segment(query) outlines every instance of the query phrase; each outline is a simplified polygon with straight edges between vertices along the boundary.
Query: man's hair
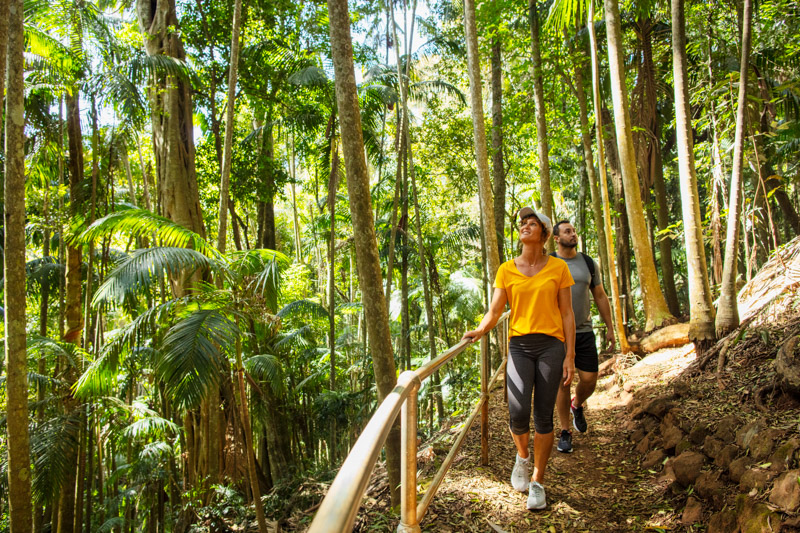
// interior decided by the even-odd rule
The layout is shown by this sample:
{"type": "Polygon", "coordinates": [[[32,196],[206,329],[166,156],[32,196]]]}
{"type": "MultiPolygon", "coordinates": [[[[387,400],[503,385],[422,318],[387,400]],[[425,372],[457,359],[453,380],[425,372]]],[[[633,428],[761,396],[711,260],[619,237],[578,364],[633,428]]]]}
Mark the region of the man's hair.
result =
{"type": "Polygon", "coordinates": [[[565,223],[570,224],[570,220],[566,219],[562,220],[558,221],[555,225],[553,229],[553,234],[556,236],[560,235],[559,234],[559,227],[560,225],[565,223]]]}

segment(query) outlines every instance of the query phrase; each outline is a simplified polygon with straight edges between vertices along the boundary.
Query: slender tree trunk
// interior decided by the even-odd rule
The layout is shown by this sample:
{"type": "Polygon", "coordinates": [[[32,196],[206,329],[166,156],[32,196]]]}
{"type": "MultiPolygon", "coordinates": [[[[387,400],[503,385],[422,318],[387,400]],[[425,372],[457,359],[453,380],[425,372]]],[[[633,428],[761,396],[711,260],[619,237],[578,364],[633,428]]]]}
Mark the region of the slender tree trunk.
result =
{"type": "MultiPolygon", "coordinates": [[[[579,114],[583,155],[590,185],[593,219],[597,234],[598,247],[601,263],[601,269],[606,273],[610,272],[606,233],[606,229],[604,225],[602,200],[595,171],[595,164],[592,149],[590,125],[588,119],[588,109],[583,78],[583,68],[577,57],[573,56],[573,68],[575,80],[576,94],[579,106],[579,114]]],[[[598,163],[604,166],[604,160],[598,163]]],[[[584,233],[584,240],[588,236],[584,233]]]]}
{"type": "MultiPolygon", "coordinates": [[[[545,110],[540,37],[540,25],[537,0],[529,0],[529,17],[531,32],[532,68],[538,154],[542,209],[546,216],[554,221],[554,204],[550,181],[549,156],[549,145],[547,133],[546,110],[545,110]]],[[[548,238],[547,245],[548,252],[554,250],[554,240],[548,238]]]]}
{"type": "MultiPolygon", "coordinates": [[[[426,252],[422,235],[422,224],[419,206],[419,190],[416,183],[411,137],[407,124],[405,133],[411,190],[414,199],[413,203],[416,221],[417,250],[420,262],[420,274],[422,279],[426,316],[429,347],[429,355],[431,360],[436,359],[436,342],[435,319],[432,298],[431,284],[428,275],[426,252]]],[[[442,394],[440,386],[440,378],[437,370],[433,377],[439,422],[444,419],[442,394]]],[[[488,231],[494,231],[493,225],[489,225],[488,231]]]]}
{"type": "Polygon", "coordinates": [[[621,168],[626,196],[626,205],[637,265],[637,272],[640,283],[646,324],[645,329],[649,331],[673,318],[660,287],[646,228],[635,157],[624,70],[624,63],[622,58],[623,48],[618,0],[605,0],[605,17],[608,36],[609,58],[613,101],[621,168]]]}
{"type": "Polygon", "coordinates": [[[599,189],[603,207],[603,218],[605,245],[608,259],[607,263],[615,321],[616,332],[621,353],[626,353],[630,351],[624,324],[620,294],[616,268],[610,210],[610,201],[607,182],[603,134],[603,115],[601,106],[599,72],[599,65],[597,47],[597,40],[594,27],[594,0],[590,0],[588,13],[587,28],[589,32],[592,73],[592,89],[598,152],[598,166],[600,178],[599,189]]]}
{"type": "Polygon", "coordinates": [[[495,218],[492,197],[492,185],[489,175],[488,162],[482,94],[482,86],[474,0],[464,0],[464,20],[467,49],[468,71],[470,83],[470,96],[476,165],[478,180],[479,199],[481,203],[483,215],[481,222],[486,236],[488,255],[489,272],[490,278],[494,280],[500,265],[500,259],[494,223],[495,218]]]}
{"type": "Polygon", "coordinates": [[[244,380],[244,372],[241,354],[241,338],[236,338],[236,366],[238,401],[243,428],[247,461],[247,466],[251,491],[260,533],[267,533],[267,525],[264,512],[256,469],[252,438],[252,431],[250,420],[247,396],[244,380]]]}
{"type": "Polygon", "coordinates": [[[714,324],[714,311],[707,271],[700,210],[700,202],[695,171],[688,78],[688,61],[686,51],[685,13],[684,0],[671,0],[673,75],[675,90],[676,129],[683,218],[689,283],[690,315],[690,326],[689,337],[694,343],[699,353],[710,347],[716,339],[714,324]]]}
{"type": "Polygon", "coordinates": [[[407,175],[403,172],[402,181],[402,214],[400,223],[403,230],[401,240],[402,245],[401,258],[401,331],[402,359],[405,363],[405,370],[411,370],[411,347],[410,324],[408,271],[409,267],[409,254],[408,221],[409,217],[408,206],[408,199],[409,195],[407,175]]]}
{"type": "MultiPolygon", "coordinates": [[[[82,190],[84,177],[83,151],[79,104],[80,96],[77,87],[73,87],[72,94],[66,97],[67,111],[67,130],[69,146],[70,214],[74,216],[81,212],[84,203],[82,190]]],[[[66,329],[63,340],[80,346],[84,323],[81,297],[82,293],[82,246],[68,245],[67,251],[65,309],[66,329]]],[[[57,516],[57,533],[72,533],[74,522],[75,485],[76,479],[77,455],[73,449],[65,461],[73,467],[68,469],[61,485],[57,516]]],[[[77,372],[74,365],[67,365],[63,405],[64,413],[70,417],[77,404],[71,393],[70,387],[77,379],[77,372]]]]}
{"type": "Polygon", "coordinates": [[[506,185],[503,152],[502,79],[502,49],[499,37],[495,36],[492,41],[491,72],[492,94],[492,145],[494,212],[495,229],[497,234],[498,252],[501,264],[505,259],[504,247],[504,230],[506,185]]]}
{"type": "MultiPolygon", "coordinates": [[[[378,400],[382,401],[391,391],[396,382],[396,374],[388,315],[381,277],[381,269],[373,220],[373,213],[364,148],[353,61],[353,53],[347,0],[328,0],[329,26],[342,143],[353,227],[358,271],[378,393],[378,400]]],[[[400,457],[399,426],[395,425],[387,441],[387,467],[393,506],[399,503],[400,457]]]]}
{"type": "MultiPolygon", "coordinates": [[[[339,180],[339,158],[338,147],[332,142],[332,160],[329,183],[328,200],[330,219],[329,251],[328,256],[328,284],[329,358],[330,365],[329,374],[329,387],[331,392],[336,391],[336,338],[335,307],[336,289],[335,291],[336,229],[335,221],[336,211],[336,199],[339,180]]],[[[337,441],[336,436],[336,423],[334,418],[331,423],[331,436],[329,450],[331,465],[336,462],[337,441]]]]}
{"type": "MultiPolygon", "coordinates": [[[[670,226],[669,215],[668,197],[664,178],[660,139],[661,131],[660,119],[656,117],[655,122],[654,139],[650,147],[651,152],[648,158],[650,165],[650,172],[653,180],[656,206],[656,219],[658,223],[658,230],[663,231],[670,226]]],[[[675,281],[675,275],[672,251],[672,238],[667,236],[661,236],[658,242],[661,255],[661,265],[664,291],[664,295],[670,312],[675,316],[680,315],[680,308],[675,281]]]]}
{"type": "MultiPolygon", "coordinates": [[[[32,528],[31,480],[31,465],[28,426],[28,392],[26,346],[25,245],[25,183],[24,82],[23,73],[24,65],[23,0],[8,0],[8,92],[6,98],[4,202],[4,284],[7,432],[9,517],[11,533],[29,533],[32,528]]],[[[0,55],[5,57],[5,50],[0,50],[0,55]]]]}
{"type": "Polygon", "coordinates": [[[238,76],[238,66],[240,46],[240,27],[242,15],[242,0],[235,0],[232,26],[231,55],[229,68],[224,146],[220,190],[219,220],[217,246],[220,253],[224,254],[226,250],[228,203],[229,203],[229,188],[231,168],[233,133],[235,128],[234,119],[236,92],[236,87],[238,76]]]}
{"type": "Polygon", "coordinates": [[[723,275],[715,325],[718,337],[723,337],[738,327],[739,323],[736,282],[738,267],[739,228],[742,207],[741,188],[747,115],[747,83],[751,42],[752,0],[744,0],[740,74],[733,160],[731,174],[729,206],[723,275]]]}

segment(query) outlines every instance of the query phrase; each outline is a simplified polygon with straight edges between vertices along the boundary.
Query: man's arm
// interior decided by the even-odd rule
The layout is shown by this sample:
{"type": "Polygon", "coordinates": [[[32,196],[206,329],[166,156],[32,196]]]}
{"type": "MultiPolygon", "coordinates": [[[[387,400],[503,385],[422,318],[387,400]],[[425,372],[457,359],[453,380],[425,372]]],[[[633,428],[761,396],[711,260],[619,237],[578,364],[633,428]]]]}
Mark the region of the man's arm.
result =
{"type": "Polygon", "coordinates": [[[591,288],[592,295],[600,313],[602,319],[606,325],[607,329],[606,338],[613,350],[615,346],[614,328],[609,301],[602,284],[599,284],[591,288]]]}

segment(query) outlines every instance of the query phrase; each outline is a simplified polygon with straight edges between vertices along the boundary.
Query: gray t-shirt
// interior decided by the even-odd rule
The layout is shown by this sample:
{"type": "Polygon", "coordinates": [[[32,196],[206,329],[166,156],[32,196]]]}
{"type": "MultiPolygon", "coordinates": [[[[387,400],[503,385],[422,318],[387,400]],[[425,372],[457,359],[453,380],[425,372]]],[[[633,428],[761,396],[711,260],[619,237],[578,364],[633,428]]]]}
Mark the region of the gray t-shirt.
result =
{"type": "Polygon", "coordinates": [[[589,332],[593,330],[592,325],[590,292],[590,288],[602,284],[602,279],[600,269],[596,261],[592,260],[594,263],[594,276],[591,275],[584,258],[580,252],[573,258],[565,258],[558,255],[556,256],[566,262],[575,284],[571,287],[572,295],[572,302],[575,319],[577,333],[589,332]]]}

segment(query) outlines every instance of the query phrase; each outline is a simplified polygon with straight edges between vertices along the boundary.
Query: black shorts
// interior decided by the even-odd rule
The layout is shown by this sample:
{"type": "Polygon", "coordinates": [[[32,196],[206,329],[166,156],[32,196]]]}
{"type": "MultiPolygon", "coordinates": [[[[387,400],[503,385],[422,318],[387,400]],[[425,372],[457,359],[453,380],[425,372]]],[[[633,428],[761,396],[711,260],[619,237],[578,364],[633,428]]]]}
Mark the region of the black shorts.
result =
{"type": "Polygon", "coordinates": [[[595,373],[599,371],[599,361],[596,343],[596,338],[593,331],[576,333],[575,350],[575,366],[578,370],[595,373]]]}

